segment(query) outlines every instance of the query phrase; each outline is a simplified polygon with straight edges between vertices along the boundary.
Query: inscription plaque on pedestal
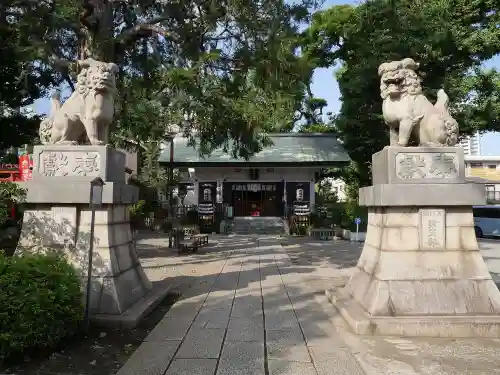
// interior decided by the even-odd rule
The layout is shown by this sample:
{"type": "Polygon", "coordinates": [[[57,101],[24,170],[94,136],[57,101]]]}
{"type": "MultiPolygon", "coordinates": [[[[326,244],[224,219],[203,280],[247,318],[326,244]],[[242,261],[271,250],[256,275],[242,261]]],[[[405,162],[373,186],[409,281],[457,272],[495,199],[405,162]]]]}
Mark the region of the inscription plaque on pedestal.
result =
{"type": "Polygon", "coordinates": [[[57,176],[99,176],[100,172],[100,154],[97,152],[83,152],[78,150],[69,150],[65,152],[41,152],[39,158],[38,163],[39,173],[44,176],[48,176],[52,177],[57,176]]]}
{"type": "Polygon", "coordinates": [[[69,145],[46,145],[42,146],[35,146],[33,152],[33,180],[37,181],[46,180],[59,179],[63,178],[67,181],[71,180],[77,182],[89,182],[96,177],[100,177],[106,182],[110,182],[125,183],[125,171],[126,157],[125,153],[111,148],[105,145],[98,146],[84,145],[76,147],[69,145]]]}
{"type": "Polygon", "coordinates": [[[430,153],[406,152],[404,153],[400,152],[395,155],[395,164],[396,176],[401,179],[406,180],[433,179],[454,179],[458,178],[458,161],[456,155],[452,153],[430,153]]]}
{"type": "Polygon", "coordinates": [[[441,249],[445,248],[445,209],[419,209],[420,219],[420,249],[441,249]]]}
{"type": "Polygon", "coordinates": [[[430,183],[441,184],[453,184],[465,183],[464,150],[456,147],[407,147],[389,146],[373,155],[372,162],[372,176],[374,185],[383,184],[426,184],[430,183]]]}

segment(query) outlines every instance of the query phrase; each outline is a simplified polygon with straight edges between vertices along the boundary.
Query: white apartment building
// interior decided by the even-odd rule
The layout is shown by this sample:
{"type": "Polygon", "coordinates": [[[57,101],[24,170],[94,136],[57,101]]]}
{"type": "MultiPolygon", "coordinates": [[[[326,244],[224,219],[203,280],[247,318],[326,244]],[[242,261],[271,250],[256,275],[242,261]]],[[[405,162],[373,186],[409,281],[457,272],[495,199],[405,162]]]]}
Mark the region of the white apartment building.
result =
{"type": "Polygon", "coordinates": [[[473,156],[465,155],[466,177],[472,182],[484,184],[486,192],[487,203],[492,204],[498,204],[500,201],[500,156],[473,156]]]}
{"type": "Polygon", "coordinates": [[[339,201],[339,202],[343,202],[346,201],[347,195],[346,197],[346,192],[345,190],[346,186],[344,181],[340,179],[336,179],[329,177],[324,179],[324,181],[330,183],[331,185],[331,191],[335,193],[336,194],[339,201]]]}
{"type": "Polygon", "coordinates": [[[480,135],[477,131],[476,133],[470,136],[466,137],[461,140],[457,146],[458,147],[462,147],[464,148],[464,152],[466,156],[477,156],[481,155],[480,139],[480,135]]]}
{"type": "Polygon", "coordinates": [[[344,181],[339,179],[331,179],[330,182],[332,185],[332,191],[336,192],[337,197],[340,202],[344,202],[347,198],[345,190],[346,186],[344,181]]]}

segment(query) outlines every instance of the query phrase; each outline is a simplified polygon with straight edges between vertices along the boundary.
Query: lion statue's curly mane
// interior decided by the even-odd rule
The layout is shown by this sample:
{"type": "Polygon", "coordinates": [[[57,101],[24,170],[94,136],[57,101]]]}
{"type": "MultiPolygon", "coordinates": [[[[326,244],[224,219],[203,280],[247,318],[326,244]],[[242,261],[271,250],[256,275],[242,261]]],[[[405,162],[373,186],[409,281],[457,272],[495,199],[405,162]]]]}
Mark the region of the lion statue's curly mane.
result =
{"type": "Polygon", "coordinates": [[[52,105],[51,116],[41,122],[39,133],[42,144],[76,144],[85,142],[85,137],[91,145],[107,144],[109,126],[114,116],[114,95],[116,91],[116,74],[119,68],[113,63],[107,63],[89,59],[77,62],[82,71],[78,74],[75,92],[61,105],[59,93],[52,96],[52,105]]]}
{"type": "Polygon", "coordinates": [[[383,101],[383,117],[390,130],[390,145],[407,146],[412,134],[420,146],[454,146],[458,140],[458,124],[449,113],[448,106],[449,98],[443,89],[438,91],[436,104],[432,105],[422,92],[421,80],[416,71],[420,65],[412,59],[408,58],[399,61],[395,61],[384,63],[379,66],[378,73],[381,79],[380,90],[383,101]]]}

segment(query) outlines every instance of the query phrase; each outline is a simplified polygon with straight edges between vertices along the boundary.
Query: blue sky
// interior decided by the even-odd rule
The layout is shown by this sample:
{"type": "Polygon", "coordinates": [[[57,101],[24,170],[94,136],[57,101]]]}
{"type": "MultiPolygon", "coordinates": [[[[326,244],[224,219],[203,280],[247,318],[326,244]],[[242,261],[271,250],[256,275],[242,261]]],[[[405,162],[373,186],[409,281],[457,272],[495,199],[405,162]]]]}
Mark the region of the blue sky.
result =
{"type": "MultiPolygon", "coordinates": [[[[333,68],[327,69],[317,69],[314,74],[312,88],[313,92],[316,97],[323,98],[328,101],[328,106],[326,111],[338,112],[340,108],[339,96],[340,97],[338,86],[334,76],[333,68]]],[[[500,133],[485,133],[481,138],[481,153],[484,155],[500,155],[500,150],[498,150],[500,144],[500,133]]],[[[42,114],[47,114],[50,108],[48,99],[41,99],[35,102],[34,108],[37,113],[42,114]]],[[[326,0],[323,6],[325,8],[335,5],[351,3],[357,3],[360,1],[332,0],[326,0]]],[[[500,69],[500,55],[485,63],[485,67],[500,69]]]]}

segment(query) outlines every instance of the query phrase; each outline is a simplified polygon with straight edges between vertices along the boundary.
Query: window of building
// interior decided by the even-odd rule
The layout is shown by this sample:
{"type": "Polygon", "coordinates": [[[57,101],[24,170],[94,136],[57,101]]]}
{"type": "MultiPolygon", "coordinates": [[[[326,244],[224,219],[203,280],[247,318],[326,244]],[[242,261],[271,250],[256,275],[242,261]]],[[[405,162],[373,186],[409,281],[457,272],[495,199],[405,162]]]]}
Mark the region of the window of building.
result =
{"type": "Polygon", "coordinates": [[[490,164],[486,166],[490,169],[496,169],[497,166],[493,164],[490,164]]]}
{"type": "Polygon", "coordinates": [[[493,185],[485,185],[486,195],[486,199],[488,204],[491,204],[500,202],[500,187],[499,185],[495,185],[491,184],[493,185]]]}
{"type": "Polygon", "coordinates": [[[471,166],[469,167],[482,167],[482,163],[475,162],[471,162],[469,165],[471,166]]]}

